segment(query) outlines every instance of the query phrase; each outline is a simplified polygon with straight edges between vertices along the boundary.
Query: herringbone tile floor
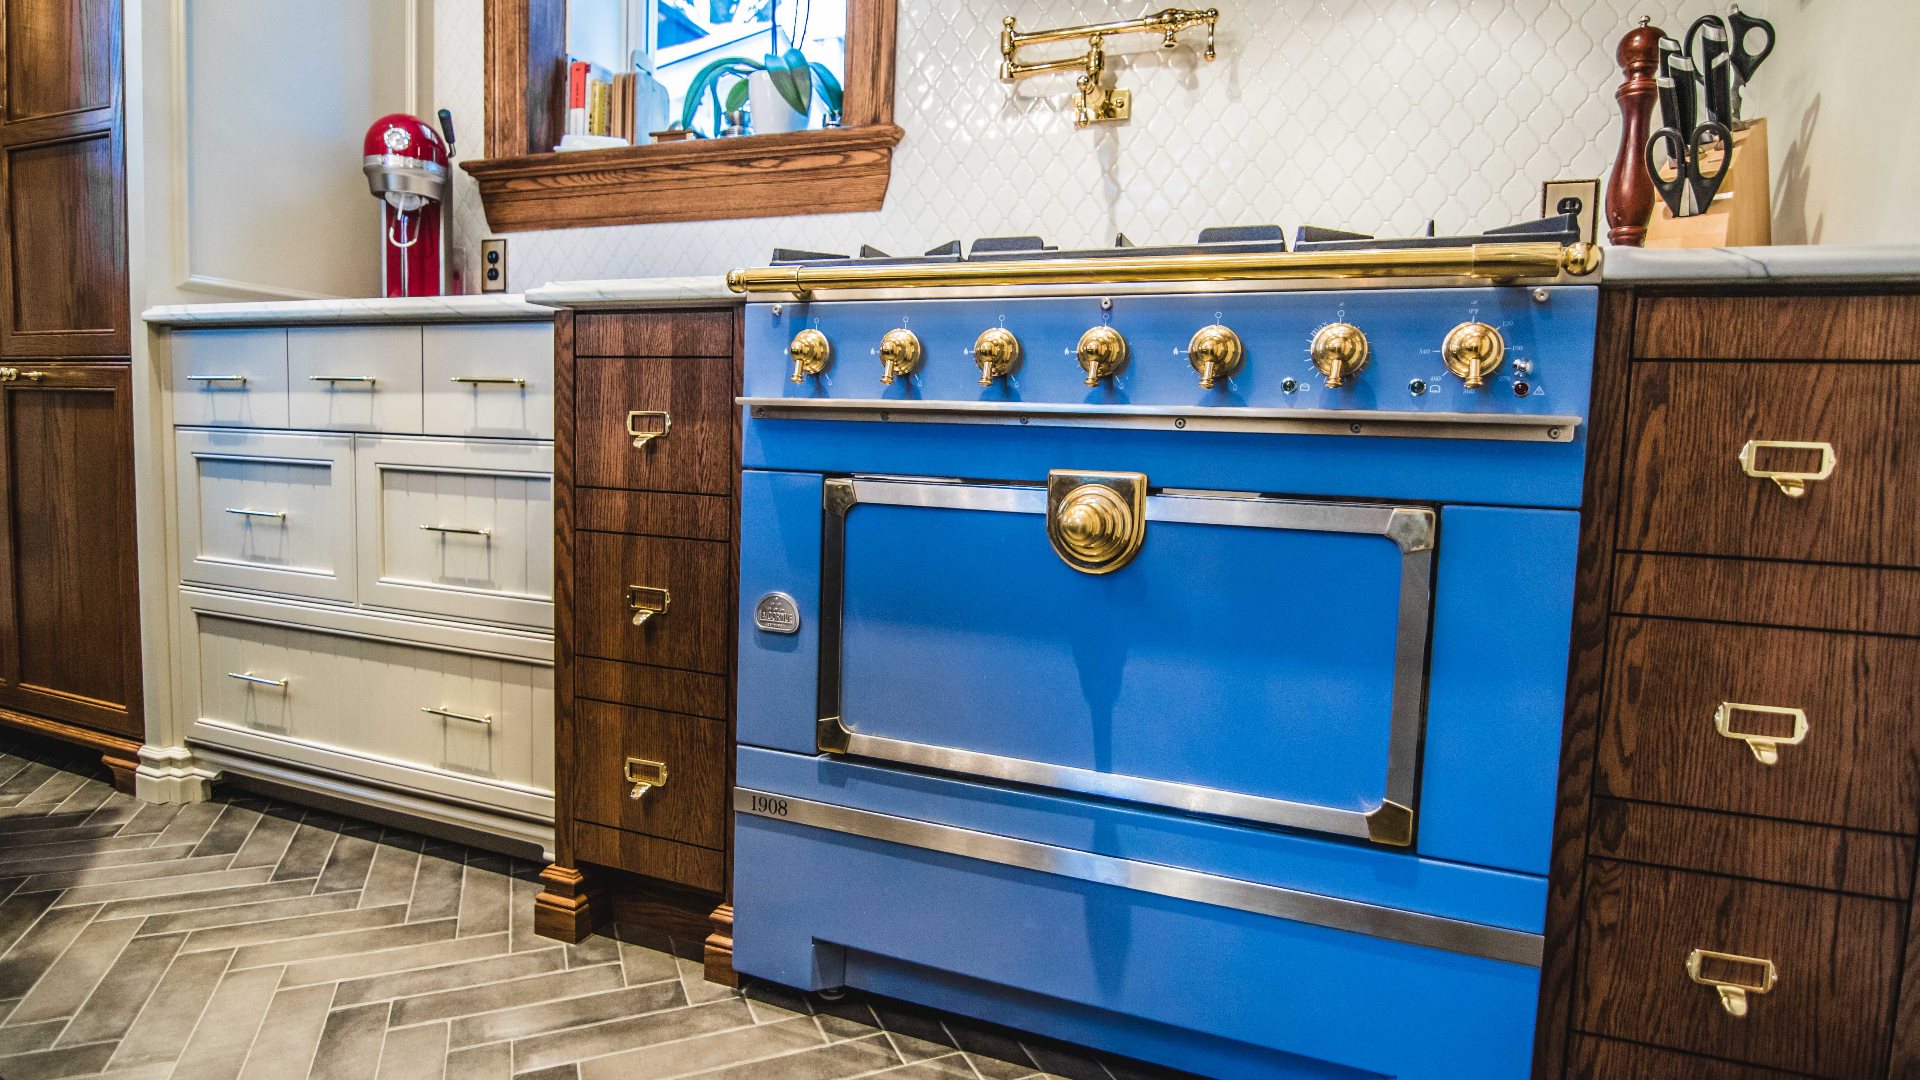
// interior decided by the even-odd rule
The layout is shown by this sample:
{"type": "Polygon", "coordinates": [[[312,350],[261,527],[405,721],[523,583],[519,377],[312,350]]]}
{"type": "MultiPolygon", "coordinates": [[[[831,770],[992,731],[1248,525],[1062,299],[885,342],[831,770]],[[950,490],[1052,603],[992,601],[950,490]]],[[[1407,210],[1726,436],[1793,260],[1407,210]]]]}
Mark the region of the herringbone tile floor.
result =
{"type": "Polygon", "coordinates": [[[1017,1080],[1059,1075],[1079,1080],[1132,1080],[1171,1075],[881,1000],[825,1001],[772,986],[736,992],[703,981],[694,943],[598,936],[568,947],[531,933],[535,865],[396,830],[231,791],[212,802],[181,807],[146,804],[113,791],[93,759],[52,744],[0,735],[0,1078],[22,1080],[101,1076],[124,1080],[665,1080],[670,1077],[931,1080],[1017,1080]]]}

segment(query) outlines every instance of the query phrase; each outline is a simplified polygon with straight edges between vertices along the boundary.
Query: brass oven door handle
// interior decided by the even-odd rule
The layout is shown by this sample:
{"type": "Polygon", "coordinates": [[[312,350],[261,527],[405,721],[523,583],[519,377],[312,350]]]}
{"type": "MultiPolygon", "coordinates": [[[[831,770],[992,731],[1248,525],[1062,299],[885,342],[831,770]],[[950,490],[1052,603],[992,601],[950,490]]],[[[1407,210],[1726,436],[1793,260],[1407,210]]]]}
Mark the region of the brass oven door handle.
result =
{"type": "Polygon", "coordinates": [[[1832,444],[1825,442],[1766,440],[1751,440],[1746,442],[1739,453],[1738,459],[1745,474],[1751,477],[1770,479],[1791,499],[1805,496],[1808,483],[1828,479],[1833,472],[1837,458],[1832,444]],[[1817,451],[1821,456],[1819,467],[1811,471],[1775,470],[1758,468],[1757,461],[1760,450],[1784,450],[1817,451]]]}
{"type": "Polygon", "coordinates": [[[480,385],[511,385],[517,387],[524,388],[526,384],[525,378],[512,377],[467,376],[452,376],[450,381],[457,384],[480,385]]]}
{"type": "Polygon", "coordinates": [[[445,718],[464,721],[489,726],[493,723],[493,717],[489,715],[478,715],[463,713],[439,707],[422,707],[421,712],[445,718]]]}
{"type": "Polygon", "coordinates": [[[280,689],[286,689],[288,685],[288,680],[284,678],[276,680],[255,675],[251,670],[244,672],[228,672],[227,677],[250,684],[280,689]]]}
{"type": "Polygon", "coordinates": [[[670,605],[670,594],[668,589],[635,585],[629,585],[626,591],[626,604],[633,613],[632,624],[637,627],[645,625],[652,617],[665,613],[670,605]]]}
{"type": "Polygon", "coordinates": [[[248,376],[241,374],[207,374],[205,375],[190,375],[186,376],[187,381],[206,383],[221,383],[230,382],[245,385],[248,381],[248,376]]]}
{"type": "Polygon", "coordinates": [[[284,522],[287,516],[285,511],[276,512],[242,507],[238,508],[231,507],[223,509],[225,513],[249,519],[269,519],[284,522]]]}
{"type": "Polygon", "coordinates": [[[328,383],[359,383],[373,386],[377,381],[376,377],[365,375],[314,375],[309,377],[309,381],[328,383]]]}
{"type": "Polygon", "coordinates": [[[1715,987],[1723,1009],[1734,1018],[1744,1018],[1748,1013],[1750,996],[1768,993],[1777,982],[1777,969],[1771,960],[1694,948],[1686,959],[1685,970],[1694,983],[1715,987]],[[1740,977],[1715,977],[1706,973],[1710,961],[1724,974],[1731,975],[1738,970],[1740,977]]]}
{"type": "Polygon", "coordinates": [[[667,765],[663,762],[633,757],[627,757],[625,762],[623,775],[628,782],[634,785],[629,794],[630,799],[639,800],[651,790],[664,787],[667,783],[668,773],[667,765]]]}
{"type": "Polygon", "coordinates": [[[472,535],[487,538],[492,537],[492,530],[488,528],[478,528],[423,524],[419,526],[419,530],[442,534],[472,535]]]}
{"type": "Polygon", "coordinates": [[[663,410],[636,410],[628,412],[626,422],[626,433],[633,438],[633,447],[644,448],[655,439],[663,439],[670,433],[671,423],[670,413],[663,410]],[[642,418],[657,418],[659,422],[659,430],[642,430],[637,425],[642,418]]]}
{"type": "Polygon", "coordinates": [[[1762,765],[1772,766],[1779,761],[1779,747],[1799,745],[1804,739],[1809,728],[1805,711],[1795,708],[1728,702],[1722,702],[1714,712],[1714,725],[1718,734],[1729,739],[1745,742],[1762,765]],[[1785,735],[1771,735],[1735,730],[1733,724],[1739,713],[1753,713],[1792,718],[1792,731],[1785,735]]]}

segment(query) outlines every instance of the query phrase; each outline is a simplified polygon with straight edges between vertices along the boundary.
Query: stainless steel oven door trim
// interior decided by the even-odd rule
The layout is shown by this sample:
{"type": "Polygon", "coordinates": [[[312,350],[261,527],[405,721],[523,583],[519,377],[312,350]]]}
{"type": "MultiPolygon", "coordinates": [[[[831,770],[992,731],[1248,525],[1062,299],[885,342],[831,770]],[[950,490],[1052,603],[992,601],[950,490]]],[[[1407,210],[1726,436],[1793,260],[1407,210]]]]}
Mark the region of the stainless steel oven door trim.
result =
{"type": "Polygon", "coordinates": [[[828,804],[776,793],[736,787],[733,806],[739,813],[1017,868],[1257,914],[1429,948],[1532,967],[1542,964],[1544,937],[1540,934],[1238,879],[1174,866],[1121,858],[954,826],[828,804]]]}
{"type": "Polygon", "coordinates": [[[820,751],[1032,786],[1160,806],[1196,813],[1365,839],[1384,845],[1405,847],[1413,842],[1436,517],[1431,508],[1288,500],[1249,495],[1159,494],[1146,498],[1146,520],[1383,536],[1401,548],[1402,562],[1387,767],[1381,804],[1364,810],[1351,810],[1219,790],[1202,786],[1108,773],[863,734],[844,725],[841,693],[846,515],[859,503],[1045,515],[1048,503],[1045,488],[872,477],[827,478],[823,492],[824,518],[821,575],[821,623],[816,748],[820,751]]]}

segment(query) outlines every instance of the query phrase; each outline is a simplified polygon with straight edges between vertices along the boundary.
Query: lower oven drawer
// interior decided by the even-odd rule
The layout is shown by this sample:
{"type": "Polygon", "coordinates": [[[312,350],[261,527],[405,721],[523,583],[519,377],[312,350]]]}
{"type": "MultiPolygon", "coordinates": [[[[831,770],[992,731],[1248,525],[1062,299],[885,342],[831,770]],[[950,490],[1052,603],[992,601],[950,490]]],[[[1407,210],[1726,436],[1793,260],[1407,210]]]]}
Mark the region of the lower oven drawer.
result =
{"type": "Polygon", "coordinates": [[[1894,902],[1595,859],[1588,864],[1582,932],[1581,980],[1573,1023],[1580,1031],[1817,1076],[1837,1078],[1883,1075],[1900,969],[1905,905],[1894,902]]]}

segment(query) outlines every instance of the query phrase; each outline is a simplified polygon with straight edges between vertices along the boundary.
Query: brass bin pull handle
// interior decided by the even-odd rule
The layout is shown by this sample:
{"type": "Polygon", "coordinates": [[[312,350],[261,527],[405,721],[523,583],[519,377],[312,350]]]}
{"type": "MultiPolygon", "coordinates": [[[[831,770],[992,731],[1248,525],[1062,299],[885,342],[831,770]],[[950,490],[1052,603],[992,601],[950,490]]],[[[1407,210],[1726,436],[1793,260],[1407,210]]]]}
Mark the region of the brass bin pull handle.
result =
{"type": "Polygon", "coordinates": [[[1729,739],[1745,742],[1761,765],[1772,766],[1779,761],[1779,747],[1798,745],[1804,740],[1809,727],[1805,711],[1795,708],[1728,702],[1722,702],[1714,712],[1714,725],[1718,734],[1729,739]],[[1737,714],[1745,712],[1792,718],[1792,732],[1786,735],[1771,735],[1735,730],[1733,724],[1737,714]]]}
{"type": "Polygon", "coordinates": [[[1805,496],[1808,483],[1827,479],[1833,472],[1837,459],[1833,446],[1826,442],[1766,440],[1749,440],[1741,449],[1738,459],[1746,476],[1772,480],[1784,494],[1791,498],[1799,498],[1805,496]],[[1816,451],[1822,456],[1819,467],[1812,471],[1774,470],[1757,468],[1757,456],[1762,449],[1816,451]]]}
{"type": "Polygon", "coordinates": [[[625,762],[623,774],[626,780],[634,785],[629,795],[630,799],[639,800],[651,790],[664,787],[667,783],[668,769],[664,762],[632,757],[627,757],[625,762]]]}
{"type": "Polygon", "coordinates": [[[670,412],[662,410],[636,410],[627,412],[626,431],[633,439],[633,447],[644,448],[653,440],[665,438],[669,434],[671,426],[670,412]],[[659,430],[641,430],[636,423],[642,418],[657,418],[659,422],[659,430]]]}
{"type": "Polygon", "coordinates": [[[1748,1014],[1750,996],[1768,993],[1777,983],[1777,970],[1771,960],[1694,948],[1687,958],[1685,968],[1690,979],[1696,983],[1714,987],[1724,1010],[1734,1018],[1743,1018],[1748,1014]],[[1746,968],[1752,974],[1747,978],[1719,978],[1707,976],[1704,972],[1708,961],[1714,961],[1724,967],[1746,968]]]}
{"type": "Polygon", "coordinates": [[[664,614],[670,606],[670,594],[668,589],[635,585],[629,585],[626,591],[626,604],[633,613],[632,624],[637,627],[645,625],[649,619],[656,615],[664,614]]]}

